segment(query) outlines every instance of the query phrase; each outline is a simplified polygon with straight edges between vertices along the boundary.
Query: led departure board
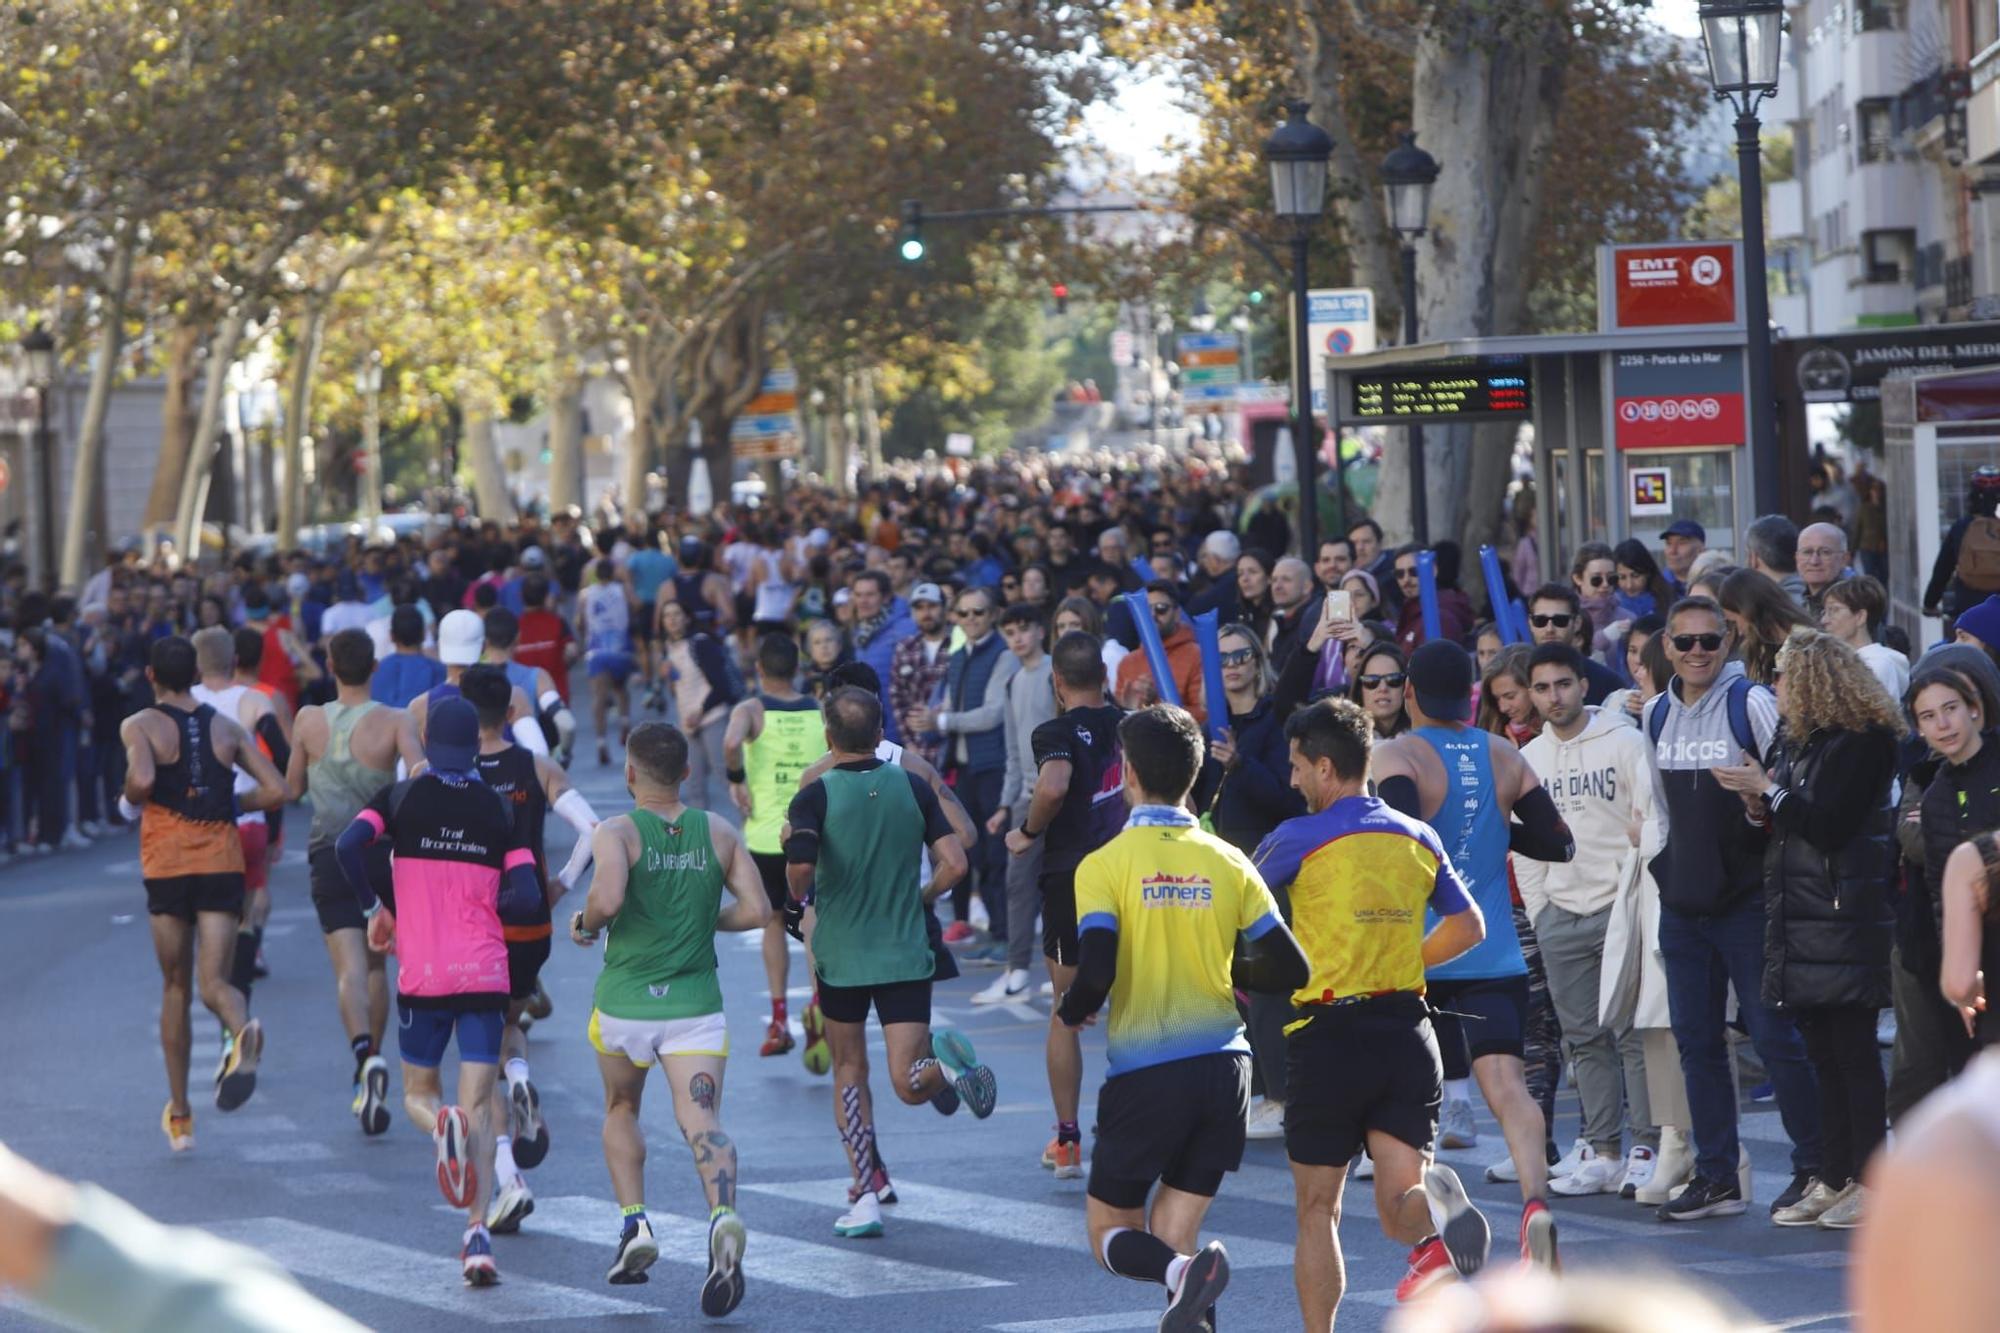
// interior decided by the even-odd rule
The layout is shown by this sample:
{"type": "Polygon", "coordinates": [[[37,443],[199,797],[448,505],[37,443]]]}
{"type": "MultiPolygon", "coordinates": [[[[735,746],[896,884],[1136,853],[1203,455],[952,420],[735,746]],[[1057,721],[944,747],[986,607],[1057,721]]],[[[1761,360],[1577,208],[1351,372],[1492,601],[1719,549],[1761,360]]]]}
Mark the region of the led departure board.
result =
{"type": "Polygon", "coordinates": [[[1528,361],[1523,357],[1483,356],[1455,358],[1377,371],[1354,372],[1351,376],[1350,420],[1358,421],[1415,423],[1527,417],[1531,408],[1528,361]]]}

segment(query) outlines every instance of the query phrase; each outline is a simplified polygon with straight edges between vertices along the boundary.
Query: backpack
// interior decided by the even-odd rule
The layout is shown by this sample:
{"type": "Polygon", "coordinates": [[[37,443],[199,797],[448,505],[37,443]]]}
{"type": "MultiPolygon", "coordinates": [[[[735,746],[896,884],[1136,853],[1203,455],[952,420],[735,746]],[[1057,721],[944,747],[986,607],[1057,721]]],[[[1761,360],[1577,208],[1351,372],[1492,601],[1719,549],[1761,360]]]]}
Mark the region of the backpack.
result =
{"type": "Polygon", "coordinates": [[[1968,589],[1983,594],[2000,593],[2000,518],[1975,514],[1970,520],[1961,538],[1955,570],[1955,577],[1968,589]]]}
{"type": "MultiPolygon", "coordinates": [[[[1743,751],[1755,756],[1760,764],[1766,762],[1766,757],[1757,745],[1747,702],[1754,684],[1746,676],[1735,676],[1727,686],[1726,710],[1731,733],[1743,751]]],[[[1663,733],[1671,702],[1653,709],[1647,720],[1648,737],[1655,747],[1663,733]]]]}

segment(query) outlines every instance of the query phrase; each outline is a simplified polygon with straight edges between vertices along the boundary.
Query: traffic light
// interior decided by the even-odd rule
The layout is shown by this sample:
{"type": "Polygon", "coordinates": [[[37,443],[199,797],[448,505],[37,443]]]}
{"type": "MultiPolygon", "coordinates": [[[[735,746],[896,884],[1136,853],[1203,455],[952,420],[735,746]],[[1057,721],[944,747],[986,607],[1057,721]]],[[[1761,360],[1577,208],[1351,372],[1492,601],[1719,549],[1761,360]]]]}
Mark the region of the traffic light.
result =
{"type": "Polygon", "coordinates": [[[1252,289],[1247,296],[1248,302],[1252,305],[1259,305],[1265,300],[1265,293],[1260,289],[1252,289]]]}
{"type": "Polygon", "coordinates": [[[1069,290],[1066,284],[1061,282],[1051,283],[1050,293],[1054,301],[1057,314],[1061,315],[1066,314],[1069,290]]]}
{"type": "Polygon", "coordinates": [[[916,200],[905,200],[902,207],[903,222],[900,235],[899,254],[905,263],[918,263],[924,258],[926,249],[921,230],[923,211],[921,202],[916,200]]]}

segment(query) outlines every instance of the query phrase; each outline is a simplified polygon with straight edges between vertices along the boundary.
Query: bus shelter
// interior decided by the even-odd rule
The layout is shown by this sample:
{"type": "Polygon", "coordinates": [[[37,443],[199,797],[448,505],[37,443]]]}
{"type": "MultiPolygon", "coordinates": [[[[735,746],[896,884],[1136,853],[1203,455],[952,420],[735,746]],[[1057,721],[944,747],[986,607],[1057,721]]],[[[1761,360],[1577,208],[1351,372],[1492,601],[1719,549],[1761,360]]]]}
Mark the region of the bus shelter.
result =
{"type": "Polygon", "coordinates": [[[1910,635],[1913,645],[1928,647],[1941,636],[1942,622],[1922,615],[1923,595],[1944,536],[1965,512],[1971,474],[1982,465],[2000,463],[2000,364],[1969,369],[1882,378],[1880,385],[1886,475],[1889,552],[1890,620],[1910,635]]]}

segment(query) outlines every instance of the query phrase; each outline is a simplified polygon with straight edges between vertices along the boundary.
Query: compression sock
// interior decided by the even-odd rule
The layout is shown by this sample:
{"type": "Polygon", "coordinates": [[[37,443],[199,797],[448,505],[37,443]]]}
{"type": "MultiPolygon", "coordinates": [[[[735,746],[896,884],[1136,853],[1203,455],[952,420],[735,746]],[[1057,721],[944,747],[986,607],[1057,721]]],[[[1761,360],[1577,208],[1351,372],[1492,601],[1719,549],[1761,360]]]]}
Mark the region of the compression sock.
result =
{"type": "Polygon", "coordinates": [[[841,1136],[852,1157],[856,1178],[871,1187],[876,1175],[881,1168],[875,1152],[875,1134],[872,1124],[863,1119],[860,1102],[860,1088],[849,1083],[840,1089],[843,1120],[841,1128],[841,1136]]]}
{"type": "Polygon", "coordinates": [[[255,961],[258,945],[255,931],[241,930],[236,937],[229,979],[230,985],[242,993],[247,1006],[253,985],[255,961]]]}
{"type": "Polygon", "coordinates": [[[1079,1122],[1070,1121],[1058,1121],[1057,1126],[1057,1138],[1059,1143],[1080,1143],[1081,1138],[1079,1122]]]}
{"type": "Polygon", "coordinates": [[[1116,1228],[1107,1233],[1102,1242],[1101,1255],[1106,1268],[1114,1274],[1133,1279],[1167,1285],[1171,1266],[1177,1261],[1184,1265],[1185,1260],[1176,1255],[1172,1248],[1149,1232],[1127,1228],[1116,1228]]]}

